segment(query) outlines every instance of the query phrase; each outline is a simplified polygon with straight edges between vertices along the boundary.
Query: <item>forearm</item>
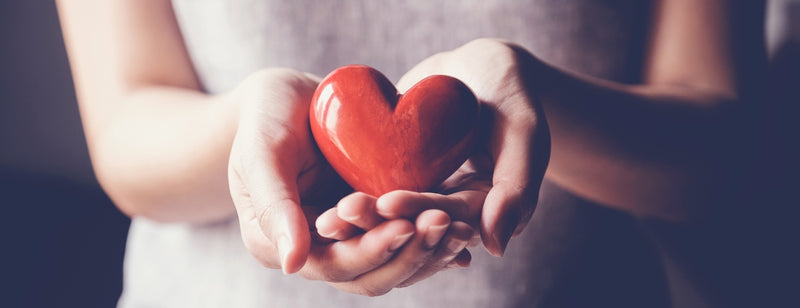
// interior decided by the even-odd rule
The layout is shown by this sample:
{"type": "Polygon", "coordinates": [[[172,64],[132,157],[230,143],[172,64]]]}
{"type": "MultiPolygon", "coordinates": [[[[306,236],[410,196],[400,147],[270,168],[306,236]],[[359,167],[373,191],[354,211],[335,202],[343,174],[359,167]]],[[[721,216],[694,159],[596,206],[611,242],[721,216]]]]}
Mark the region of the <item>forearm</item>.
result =
{"type": "MultiPolygon", "coordinates": [[[[552,137],[552,152],[547,176],[556,183],[586,198],[644,216],[652,216],[674,220],[686,220],[700,215],[719,195],[719,191],[730,184],[722,181],[727,165],[738,156],[733,140],[748,123],[740,111],[745,104],[732,93],[724,93],[686,86],[626,85],[565,72],[539,62],[530,70],[538,73],[530,81],[546,114],[552,137]]],[[[748,147],[741,138],[737,147],[748,147]]]]}
{"type": "Polygon", "coordinates": [[[121,210],[132,216],[141,216],[162,221],[207,222],[232,215],[234,211],[227,184],[227,165],[232,141],[237,127],[238,107],[230,95],[210,96],[196,91],[179,88],[150,86],[141,88],[121,97],[121,101],[115,103],[102,127],[91,127],[92,131],[87,132],[93,162],[99,181],[121,210]]]}
{"type": "Polygon", "coordinates": [[[230,215],[233,211],[226,183],[226,170],[230,149],[238,118],[238,106],[227,95],[213,97],[202,93],[170,2],[166,0],[140,1],[58,1],[59,16],[72,71],[83,124],[95,172],[101,184],[120,209],[132,216],[142,216],[163,221],[206,222],[230,215]]]}

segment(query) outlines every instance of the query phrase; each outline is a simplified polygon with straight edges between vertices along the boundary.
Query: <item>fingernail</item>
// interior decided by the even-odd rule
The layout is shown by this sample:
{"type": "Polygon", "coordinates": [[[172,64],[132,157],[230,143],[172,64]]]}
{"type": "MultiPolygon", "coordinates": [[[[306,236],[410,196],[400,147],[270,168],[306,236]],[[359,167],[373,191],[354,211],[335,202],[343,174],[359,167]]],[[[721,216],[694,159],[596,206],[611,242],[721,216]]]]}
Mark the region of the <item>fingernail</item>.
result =
{"type": "Polygon", "coordinates": [[[510,238],[509,237],[501,236],[496,239],[498,241],[499,247],[499,253],[498,257],[503,257],[506,249],[507,247],[508,242],[510,238]]]}
{"type": "Polygon", "coordinates": [[[502,257],[504,254],[511,237],[513,233],[515,224],[509,223],[502,223],[498,228],[494,235],[495,239],[499,245],[499,253],[498,257],[502,257]]]}
{"type": "Polygon", "coordinates": [[[395,216],[393,212],[389,211],[379,208],[376,209],[377,214],[386,218],[392,218],[395,216]]]}
{"type": "Polygon", "coordinates": [[[502,215],[495,228],[493,236],[498,246],[499,252],[492,254],[498,257],[502,257],[504,254],[510,239],[521,218],[521,214],[518,206],[508,210],[502,215]]]}
{"type": "Polygon", "coordinates": [[[340,216],[342,215],[338,216],[343,220],[349,222],[353,222],[358,220],[362,217],[361,215],[347,216],[340,216]]]}
{"type": "Polygon", "coordinates": [[[427,233],[424,239],[425,248],[430,249],[434,247],[441,240],[450,224],[445,225],[431,226],[427,228],[427,233]]]}
{"type": "Polygon", "coordinates": [[[289,274],[287,266],[288,256],[291,249],[291,241],[287,235],[283,234],[279,236],[277,243],[279,255],[280,255],[281,267],[285,275],[289,274]]]}
{"type": "Polygon", "coordinates": [[[320,236],[325,238],[332,239],[336,236],[341,232],[341,229],[338,229],[328,234],[324,234],[318,230],[317,231],[317,232],[320,236]]]}
{"type": "Polygon", "coordinates": [[[382,205],[381,207],[380,204],[376,206],[376,213],[381,216],[385,218],[392,218],[396,217],[395,213],[392,211],[387,210],[382,208],[382,205]]]}
{"type": "Polygon", "coordinates": [[[393,240],[389,246],[389,252],[394,252],[407,242],[414,233],[415,232],[411,232],[406,234],[396,236],[393,240]]]}
{"type": "Polygon", "coordinates": [[[466,247],[467,243],[467,241],[465,241],[453,238],[449,238],[446,244],[446,247],[451,253],[456,254],[458,253],[466,247]]]}

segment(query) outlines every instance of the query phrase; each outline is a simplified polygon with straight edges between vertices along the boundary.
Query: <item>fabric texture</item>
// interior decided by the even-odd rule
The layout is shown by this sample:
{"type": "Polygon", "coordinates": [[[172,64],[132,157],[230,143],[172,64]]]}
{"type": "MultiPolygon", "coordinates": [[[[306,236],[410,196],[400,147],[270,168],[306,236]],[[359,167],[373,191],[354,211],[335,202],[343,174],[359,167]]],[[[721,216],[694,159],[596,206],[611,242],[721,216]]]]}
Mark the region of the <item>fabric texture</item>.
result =
{"type": "MultiPolygon", "coordinates": [[[[474,248],[471,268],[445,271],[411,287],[394,290],[383,297],[369,298],[341,292],[321,282],[315,282],[261,267],[244,247],[235,218],[218,224],[200,226],[161,224],[137,218],[132,223],[126,253],[124,290],[119,307],[516,307],[557,306],[662,307],[669,305],[661,260],[633,217],[586,201],[546,182],[541,191],[541,201],[525,233],[513,239],[503,260],[489,256],[482,247],[474,248]]],[[[214,94],[231,90],[250,73],[265,67],[289,67],[323,76],[337,67],[348,64],[366,64],[376,68],[395,81],[418,62],[435,53],[452,49],[479,37],[493,37],[515,42],[544,60],[567,69],[625,83],[639,82],[649,10],[647,2],[638,0],[424,1],[380,1],[172,0],[194,66],[207,93],[214,94]]]]}

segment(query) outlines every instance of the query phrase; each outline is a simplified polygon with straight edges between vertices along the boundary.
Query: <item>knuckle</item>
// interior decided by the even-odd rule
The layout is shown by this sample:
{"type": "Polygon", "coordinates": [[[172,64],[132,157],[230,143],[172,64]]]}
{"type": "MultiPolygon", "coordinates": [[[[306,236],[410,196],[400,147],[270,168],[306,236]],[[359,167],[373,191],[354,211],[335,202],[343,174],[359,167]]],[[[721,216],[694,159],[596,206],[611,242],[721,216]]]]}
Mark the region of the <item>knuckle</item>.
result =
{"type": "Polygon", "coordinates": [[[473,89],[480,98],[491,104],[499,104],[506,100],[505,98],[518,94],[525,94],[522,88],[523,80],[521,76],[521,59],[520,48],[507,42],[496,39],[486,38],[480,38],[467,43],[455,51],[459,63],[468,63],[473,70],[481,72],[482,80],[489,80],[493,82],[484,82],[477,89],[473,89]]]}
{"type": "Polygon", "coordinates": [[[291,206],[293,205],[293,201],[287,197],[283,197],[274,200],[267,203],[262,206],[256,206],[255,209],[256,218],[260,226],[273,226],[277,215],[281,212],[280,209],[284,207],[291,206]]]}
{"type": "Polygon", "coordinates": [[[467,51],[476,51],[489,55],[505,59],[514,57],[515,53],[514,49],[506,42],[498,39],[492,38],[479,38],[465,44],[462,48],[467,51]]]}
{"type": "Polygon", "coordinates": [[[254,210],[255,210],[256,219],[260,227],[261,226],[269,226],[272,218],[273,213],[273,209],[269,206],[256,206],[254,210]]]}

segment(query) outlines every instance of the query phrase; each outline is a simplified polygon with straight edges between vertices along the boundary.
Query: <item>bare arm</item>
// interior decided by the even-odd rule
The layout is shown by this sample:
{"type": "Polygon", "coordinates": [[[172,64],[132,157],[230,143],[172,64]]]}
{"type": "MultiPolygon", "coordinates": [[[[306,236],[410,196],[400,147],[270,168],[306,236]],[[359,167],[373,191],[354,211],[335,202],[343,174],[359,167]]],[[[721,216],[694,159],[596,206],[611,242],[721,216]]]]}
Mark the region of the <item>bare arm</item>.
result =
{"type": "Polygon", "coordinates": [[[74,78],[83,122],[95,171],[101,184],[121,210],[130,215],[141,215],[155,220],[201,222],[215,220],[232,215],[234,211],[226,178],[228,157],[237,124],[238,106],[224,97],[213,97],[202,93],[186,50],[169,1],[58,1],[58,7],[74,78]]]}
{"type": "MultiPolygon", "coordinates": [[[[493,126],[487,147],[493,158],[492,185],[481,212],[481,231],[485,246],[495,255],[501,255],[514,227],[519,231],[525,226],[536,204],[542,171],[546,166],[548,178],[581,197],[639,215],[674,221],[696,220],[728,201],[733,201],[749,168],[741,163],[752,151],[753,114],[747,113],[756,106],[765,59],[763,43],[763,4],[756,1],[693,0],[664,0],[656,3],[644,84],[629,85],[568,72],[545,63],[520,47],[510,43],[488,39],[475,40],[455,50],[434,55],[417,65],[398,82],[398,88],[407,87],[429,75],[442,74],[453,76],[465,82],[492,113],[493,126]]],[[[405,205],[401,203],[393,211],[401,211],[405,205]]]]}
{"type": "Polygon", "coordinates": [[[742,166],[736,164],[748,153],[747,133],[752,122],[746,112],[755,102],[753,98],[758,89],[758,66],[764,62],[762,29],[763,5],[756,2],[670,0],[657,3],[651,37],[651,47],[645,74],[645,84],[631,86],[566,73],[542,64],[534,64],[540,72],[532,81],[549,120],[552,136],[552,154],[548,176],[558,184],[584,197],[639,214],[675,220],[685,220],[703,214],[711,204],[720,203],[720,196],[734,193],[736,183],[730,179],[741,176],[742,166]]]}
{"type": "Polygon", "coordinates": [[[314,148],[308,125],[308,109],[319,78],[296,70],[269,68],[253,73],[228,94],[213,97],[202,93],[188,56],[169,0],[81,1],[58,2],[91,156],[100,182],[118,206],[129,215],[165,221],[203,223],[237,214],[244,244],[262,265],[314,280],[324,280],[339,289],[354,293],[375,296],[417,281],[408,278],[420,271],[426,277],[432,274],[426,264],[447,264],[460,253],[473,231],[468,226],[454,222],[443,211],[427,211],[412,221],[401,219],[383,220],[367,227],[357,236],[332,242],[313,237],[307,222],[320,210],[300,202],[328,202],[321,194],[335,187],[332,173],[314,148]]]}

